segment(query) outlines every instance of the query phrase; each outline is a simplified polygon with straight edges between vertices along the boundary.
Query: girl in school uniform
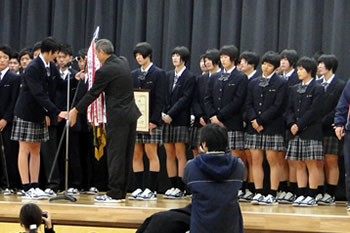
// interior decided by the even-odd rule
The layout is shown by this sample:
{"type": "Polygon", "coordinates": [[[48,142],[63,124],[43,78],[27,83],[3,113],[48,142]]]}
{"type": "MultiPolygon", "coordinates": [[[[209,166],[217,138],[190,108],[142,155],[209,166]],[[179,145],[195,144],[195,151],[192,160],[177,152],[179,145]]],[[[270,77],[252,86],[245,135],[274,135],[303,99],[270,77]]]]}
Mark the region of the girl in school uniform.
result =
{"type": "Polygon", "coordinates": [[[319,83],[314,80],[317,68],[316,62],[312,59],[307,57],[302,57],[297,63],[298,77],[302,82],[293,86],[290,91],[290,95],[288,99],[288,107],[286,115],[286,120],[287,126],[290,130],[291,138],[288,144],[286,159],[296,161],[296,173],[298,188],[297,197],[292,206],[313,206],[317,205],[315,198],[317,193],[317,189],[319,181],[319,177],[317,165],[317,160],[323,160],[322,133],[322,108],[324,88],[319,83]],[[306,188],[309,182],[309,190],[306,188]]]}
{"type": "Polygon", "coordinates": [[[190,54],[188,49],[183,46],[174,48],[172,52],[172,61],[175,68],[174,70],[167,72],[167,85],[164,87],[167,93],[165,97],[166,104],[162,113],[162,119],[164,123],[163,132],[163,141],[167,157],[166,163],[168,176],[172,187],[166,191],[164,197],[167,198],[182,198],[185,194],[185,185],[182,180],[183,172],[187,161],[186,156],[186,143],[189,143],[190,112],[190,107],[195,84],[195,77],[185,65],[189,59],[190,54]]]}
{"type": "Polygon", "coordinates": [[[287,82],[283,78],[276,74],[275,70],[279,67],[280,57],[277,53],[268,50],[262,58],[262,76],[250,82],[248,88],[248,94],[246,102],[246,114],[250,124],[248,124],[245,145],[250,150],[252,158],[252,170],[256,193],[251,202],[253,204],[271,205],[278,204],[276,197],[279,184],[279,151],[284,150],[284,140],[283,136],[284,130],[283,107],[285,103],[287,86],[287,82]],[[270,189],[265,197],[263,194],[263,180],[264,178],[263,161],[264,151],[266,155],[270,168],[270,189]]]}

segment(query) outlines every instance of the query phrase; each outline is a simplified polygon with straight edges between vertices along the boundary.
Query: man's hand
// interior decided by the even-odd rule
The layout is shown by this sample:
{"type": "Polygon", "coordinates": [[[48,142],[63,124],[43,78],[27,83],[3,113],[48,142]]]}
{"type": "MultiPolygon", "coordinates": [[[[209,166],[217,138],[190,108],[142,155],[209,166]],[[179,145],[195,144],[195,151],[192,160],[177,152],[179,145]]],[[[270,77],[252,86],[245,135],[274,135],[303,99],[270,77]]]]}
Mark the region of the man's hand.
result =
{"type": "Polygon", "coordinates": [[[75,79],[78,80],[84,80],[85,76],[85,74],[86,74],[84,70],[81,71],[77,73],[76,72],[75,79]]]}
{"type": "Polygon", "coordinates": [[[335,129],[335,133],[338,139],[341,140],[342,138],[345,134],[344,130],[344,126],[336,126],[335,129]]]}
{"type": "Polygon", "coordinates": [[[69,123],[72,128],[76,123],[78,111],[74,106],[74,108],[70,110],[69,115],[69,123]]]}
{"type": "Polygon", "coordinates": [[[1,119],[0,122],[0,131],[4,131],[3,130],[6,126],[7,125],[7,121],[5,119],[1,119]]]}

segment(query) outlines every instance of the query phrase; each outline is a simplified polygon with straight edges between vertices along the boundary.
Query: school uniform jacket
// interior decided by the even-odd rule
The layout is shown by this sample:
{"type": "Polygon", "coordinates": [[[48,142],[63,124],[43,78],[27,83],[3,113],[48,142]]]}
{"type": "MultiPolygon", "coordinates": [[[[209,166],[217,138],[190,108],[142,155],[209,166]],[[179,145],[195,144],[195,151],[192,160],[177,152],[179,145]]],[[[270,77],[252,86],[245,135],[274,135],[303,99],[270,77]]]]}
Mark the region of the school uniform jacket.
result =
{"type": "Polygon", "coordinates": [[[250,122],[256,118],[258,124],[264,127],[262,133],[272,135],[279,134],[283,134],[285,130],[284,120],[283,115],[283,109],[285,104],[286,96],[287,85],[287,81],[278,75],[274,74],[269,81],[269,85],[265,87],[258,86],[262,77],[254,79],[249,83],[246,104],[246,111],[248,122],[247,132],[250,134],[259,134],[252,126],[250,122]]]}
{"type": "Polygon", "coordinates": [[[301,94],[297,92],[298,88],[303,84],[301,83],[297,84],[292,87],[288,100],[288,107],[286,117],[287,125],[289,132],[291,136],[290,129],[293,124],[297,124],[298,128],[297,134],[301,139],[306,140],[322,140],[322,109],[324,100],[323,96],[324,92],[324,88],[320,84],[314,80],[312,80],[306,89],[305,93],[301,94]]]}
{"type": "Polygon", "coordinates": [[[164,85],[166,77],[166,73],[164,71],[153,64],[148,71],[144,80],[137,79],[141,74],[141,69],[139,68],[133,71],[132,70],[133,86],[134,89],[145,89],[150,90],[150,122],[159,126],[160,126],[162,122],[161,117],[161,113],[163,108],[164,102],[164,85]]]}
{"type": "Polygon", "coordinates": [[[300,83],[301,81],[298,77],[297,70],[295,69],[293,73],[289,76],[287,83],[288,87],[291,87],[295,85],[296,84],[300,83]]]}
{"type": "Polygon", "coordinates": [[[40,122],[44,121],[46,115],[51,115],[56,116],[60,113],[60,109],[56,106],[50,98],[50,94],[54,85],[51,84],[57,79],[60,78],[52,72],[52,69],[58,69],[51,64],[50,63],[51,74],[52,75],[48,76],[43,62],[40,57],[36,57],[28,66],[23,74],[22,81],[22,85],[18,99],[16,103],[14,111],[14,115],[15,115],[24,120],[32,122],[40,122]]]}
{"type": "Polygon", "coordinates": [[[176,126],[190,126],[190,107],[192,99],[195,86],[195,76],[191,72],[191,71],[186,68],[182,75],[178,79],[176,86],[172,89],[174,80],[175,72],[174,70],[167,72],[167,85],[164,86],[167,90],[165,109],[164,113],[168,114],[172,119],[171,125],[176,126]]]}
{"type": "Polygon", "coordinates": [[[246,75],[236,69],[234,69],[229,77],[227,81],[221,81],[217,79],[222,75],[220,73],[213,75],[210,79],[208,83],[207,91],[205,99],[205,103],[207,114],[209,118],[216,115],[219,121],[220,121],[224,124],[228,131],[243,131],[243,125],[242,108],[245,101],[247,90],[248,80],[246,75]]]}
{"type": "Polygon", "coordinates": [[[20,76],[8,70],[0,82],[0,119],[5,119],[8,123],[12,121],[13,117],[13,113],[16,102],[18,96],[21,80],[20,76]]]}
{"type": "Polygon", "coordinates": [[[201,117],[208,123],[209,119],[207,115],[206,116],[205,105],[204,100],[207,88],[208,82],[211,77],[209,77],[209,74],[204,74],[199,76],[198,76],[196,80],[195,92],[192,104],[192,112],[196,119],[196,122],[199,122],[201,117]]]}
{"type": "Polygon", "coordinates": [[[335,126],[342,126],[348,131],[350,130],[349,117],[349,113],[350,93],[350,80],[348,81],[347,81],[346,85],[339,99],[338,103],[336,107],[336,110],[334,118],[334,122],[335,126]]]}
{"type": "Polygon", "coordinates": [[[345,82],[335,76],[334,78],[327,88],[324,94],[324,100],[322,104],[322,109],[323,111],[322,118],[323,136],[335,136],[335,132],[332,125],[334,123],[334,119],[336,107],[343,90],[345,86],[345,82]]]}

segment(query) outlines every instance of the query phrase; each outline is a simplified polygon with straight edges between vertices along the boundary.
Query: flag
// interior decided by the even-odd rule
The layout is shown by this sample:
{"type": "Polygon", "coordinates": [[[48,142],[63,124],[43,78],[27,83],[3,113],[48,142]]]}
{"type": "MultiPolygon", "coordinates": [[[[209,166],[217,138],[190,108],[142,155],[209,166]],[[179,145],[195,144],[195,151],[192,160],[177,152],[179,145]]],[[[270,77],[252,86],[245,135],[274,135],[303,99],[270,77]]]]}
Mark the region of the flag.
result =
{"type": "MultiPolygon", "coordinates": [[[[106,144],[105,134],[104,127],[104,123],[106,123],[106,116],[105,95],[103,91],[98,98],[94,102],[90,104],[87,110],[87,119],[92,125],[94,129],[94,136],[95,156],[98,161],[103,155],[103,149],[106,144]]],[[[92,88],[95,78],[95,72],[99,69],[101,65],[98,59],[95,54],[95,41],[97,40],[99,32],[99,25],[96,29],[87,54],[86,67],[87,71],[88,89],[92,88]]]]}

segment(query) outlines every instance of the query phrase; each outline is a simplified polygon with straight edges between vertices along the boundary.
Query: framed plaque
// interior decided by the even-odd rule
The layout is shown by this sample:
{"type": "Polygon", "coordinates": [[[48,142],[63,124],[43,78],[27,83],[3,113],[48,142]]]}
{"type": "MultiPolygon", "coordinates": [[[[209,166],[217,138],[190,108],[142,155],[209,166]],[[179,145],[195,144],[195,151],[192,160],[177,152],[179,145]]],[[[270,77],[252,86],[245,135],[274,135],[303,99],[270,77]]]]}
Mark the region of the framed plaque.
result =
{"type": "Polygon", "coordinates": [[[137,125],[137,132],[140,133],[148,133],[149,131],[149,116],[150,102],[149,104],[150,98],[150,90],[144,89],[140,89],[138,90],[134,90],[135,102],[140,111],[142,115],[138,118],[137,125]]]}

